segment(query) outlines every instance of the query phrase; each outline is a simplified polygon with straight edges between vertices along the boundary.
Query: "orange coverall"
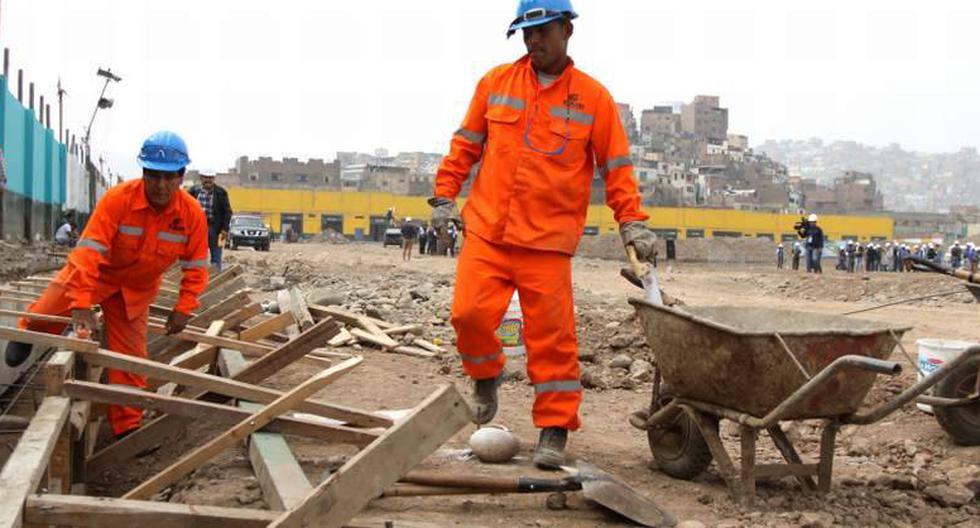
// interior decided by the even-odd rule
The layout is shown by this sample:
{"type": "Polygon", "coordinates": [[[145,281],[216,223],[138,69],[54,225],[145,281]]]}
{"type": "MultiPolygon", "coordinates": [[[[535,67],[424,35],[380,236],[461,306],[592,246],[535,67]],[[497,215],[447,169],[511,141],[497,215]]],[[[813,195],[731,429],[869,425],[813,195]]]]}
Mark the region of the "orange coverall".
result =
{"type": "Polygon", "coordinates": [[[575,431],[579,426],[578,410],[581,400],[570,264],[583,231],[596,167],[606,183],[606,200],[619,223],[647,220],[632,172],[628,140],[614,99],[602,85],[570,64],[552,85],[542,87],[527,55],[516,62],[492,69],[479,83],[461,127],[453,137],[450,154],[443,160],[436,177],[435,196],[455,199],[477,161],[481,165],[462,213],[467,236],[458,265],[452,319],[465,372],[476,380],[499,376],[506,360],[495,333],[515,288],[519,291],[528,361],[528,374],[535,387],[534,422],[537,427],[560,427],[575,431]]]}
{"type": "MultiPolygon", "coordinates": [[[[206,220],[198,201],[180,189],[165,210],[158,212],[146,200],[143,181],[139,179],[125,182],[109,190],[98,204],[68,261],[38,300],[28,307],[28,312],[52,315],[68,315],[74,309],[88,309],[98,304],[102,309],[108,348],[113,351],[145,358],[149,306],[156,297],[164,272],[178,260],[183,270],[179,299],[173,310],[187,315],[200,305],[197,298],[207,285],[209,264],[206,220]]],[[[114,434],[118,435],[141,426],[142,412],[139,408],[110,405],[109,418],[114,434]]],[[[108,368],[108,383],[145,388],[146,377],[108,368]]],[[[28,320],[21,318],[18,323],[20,328],[59,334],[66,328],[64,324],[28,320]]]]}

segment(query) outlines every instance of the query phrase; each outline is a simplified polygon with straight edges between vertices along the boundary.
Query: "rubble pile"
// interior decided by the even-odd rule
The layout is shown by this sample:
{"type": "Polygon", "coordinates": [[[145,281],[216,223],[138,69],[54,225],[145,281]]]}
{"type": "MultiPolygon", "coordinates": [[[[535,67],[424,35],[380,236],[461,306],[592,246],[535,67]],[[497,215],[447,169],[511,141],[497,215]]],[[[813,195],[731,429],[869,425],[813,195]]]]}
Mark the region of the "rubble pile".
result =
{"type": "Polygon", "coordinates": [[[954,295],[916,301],[908,304],[914,306],[941,307],[948,304],[967,304],[976,302],[973,296],[962,286],[963,281],[938,275],[921,273],[882,273],[845,275],[838,272],[825,271],[825,275],[802,274],[793,276],[766,274],[732,277],[732,281],[749,283],[762,294],[808,301],[829,300],[843,302],[877,304],[950,291],[962,288],[962,292],[954,295]]]}
{"type": "Polygon", "coordinates": [[[64,263],[64,259],[67,254],[67,248],[60,247],[41,242],[30,245],[22,244],[13,244],[0,241],[0,281],[6,282],[20,279],[32,274],[59,269],[64,263]]]}

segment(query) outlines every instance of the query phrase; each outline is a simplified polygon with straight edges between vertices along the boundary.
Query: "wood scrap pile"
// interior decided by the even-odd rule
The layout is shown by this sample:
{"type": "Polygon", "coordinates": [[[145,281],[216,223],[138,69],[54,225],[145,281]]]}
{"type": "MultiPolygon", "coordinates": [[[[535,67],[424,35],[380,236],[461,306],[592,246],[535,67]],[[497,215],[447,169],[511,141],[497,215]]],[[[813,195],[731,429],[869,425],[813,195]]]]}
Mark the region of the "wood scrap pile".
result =
{"type": "Polygon", "coordinates": [[[398,325],[383,320],[352,312],[333,306],[309,305],[309,312],[316,317],[331,317],[343,325],[337,335],[330,340],[330,346],[337,347],[359,345],[379,348],[383,351],[402,354],[422,358],[433,358],[445,353],[445,349],[421,337],[422,327],[416,324],[398,325]]]}
{"type": "MultiPolygon", "coordinates": [[[[469,409],[452,385],[441,386],[396,424],[384,415],[312,397],[318,390],[358,368],[363,358],[323,350],[339,338],[377,346],[388,351],[429,357],[439,352],[401,341],[414,330],[330,307],[307,306],[295,290],[278,294],[280,314],[267,315],[244,287],[239,268],[214,275],[198,309],[183,332],[169,336],[158,335],[177,287],[176,276],[169,276],[151,312],[150,332],[154,334],[146,359],[104,350],[98,342],[0,326],[0,337],[57,349],[44,368],[46,396],[0,475],[0,528],[29,525],[112,526],[383,526],[385,519],[355,519],[362,509],[470,421],[469,409]],[[250,461],[267,503],[274,510],[269,512],[155,502],[158,493],[241,442],[247,443],[250,461]],[[215,434],[204,445],[191,450],[119,498],[99,498],[84,496],[86,476],[130,463],[133,458],[174,438],[192,421],[214,423],[215,434]],[[302,473],[283,434],[360,447],[360,451],[316,487],[302,473]],[[139,406],[157,414],[132,433],[101,447],[97,444],[104,404],[139,406]],[[288,391],[261,385],[275,374],[300,361],[316,366],[318,372],[288,391]],[[147,390],[97,383],[105,367],[147,376],[149,383],[147,390]]],[[[10,296],[29,302],[43,289],[45,277],[33,277],[12,289],[10,296]]],[[[398,526],[423,526],[399,520],[398,526]]],[[[5,315],[21,315],[15,309],[5,315]]]]}

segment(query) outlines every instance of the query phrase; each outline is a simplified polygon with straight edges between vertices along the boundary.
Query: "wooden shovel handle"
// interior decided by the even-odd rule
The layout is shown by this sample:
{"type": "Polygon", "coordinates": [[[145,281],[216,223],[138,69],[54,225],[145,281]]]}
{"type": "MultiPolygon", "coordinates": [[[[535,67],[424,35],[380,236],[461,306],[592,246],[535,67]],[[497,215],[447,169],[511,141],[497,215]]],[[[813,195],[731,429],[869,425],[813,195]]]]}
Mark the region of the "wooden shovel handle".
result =
{"type": "Polygon", "coordinates": [[[642,263],[638,258],[635,247],[631,244],[626,246],[626,251],[629,262],[634,274],[639,278],[645,276],[649,271],[649,264],[642,263]]]}

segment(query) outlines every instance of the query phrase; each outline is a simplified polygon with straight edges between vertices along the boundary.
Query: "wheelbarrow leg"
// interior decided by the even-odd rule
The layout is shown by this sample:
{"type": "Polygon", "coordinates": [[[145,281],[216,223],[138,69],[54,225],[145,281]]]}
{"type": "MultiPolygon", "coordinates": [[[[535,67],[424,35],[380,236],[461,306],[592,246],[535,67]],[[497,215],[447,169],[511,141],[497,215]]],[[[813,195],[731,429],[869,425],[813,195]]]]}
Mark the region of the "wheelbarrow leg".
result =
{"type": "Polygon", "coordinates": [[[747,506],[753,506],[756,495],[756,477],[755,473],[756,455],[756,447],[758,434],[758,430],[746,425],[741,425],[740,430],[741,460],[740,459],[741,470],[740,477],[743,493],[743,503],[747,506]]]}
{"type": "Polygon", "coordinates": [[[820,459],[818,465],[818,475],[819,491],[823,493],[829,492],[831,488],[831,484],[834,458],[834,451],[836,436],[839,425],[836,421],[829,421],[825,426],[821,436],[820,455],[820,459]]]}
{"type": "MultiPolygon", "coordinates": [[[[771,439],[786,461],[791,464],[802,465],[803,461],[779,424],[774,424],[767,429],[771,439]]],[[[811,477],[807,476],[797,476],[797,478],[806,490],[813,491],[817,491],[817,485],[811,477]]]]}
{"type": "Polygon", "coordinates": [[[679,406],[686,412],[692,421],[696,425],[704,439],[726,483],[733,500],[737,503],[742,503],[744,495],[737,471],[730,457],[722,444],[717,426],[712,421],[708,420],[697,410],[687,405],[679,406]]]}

